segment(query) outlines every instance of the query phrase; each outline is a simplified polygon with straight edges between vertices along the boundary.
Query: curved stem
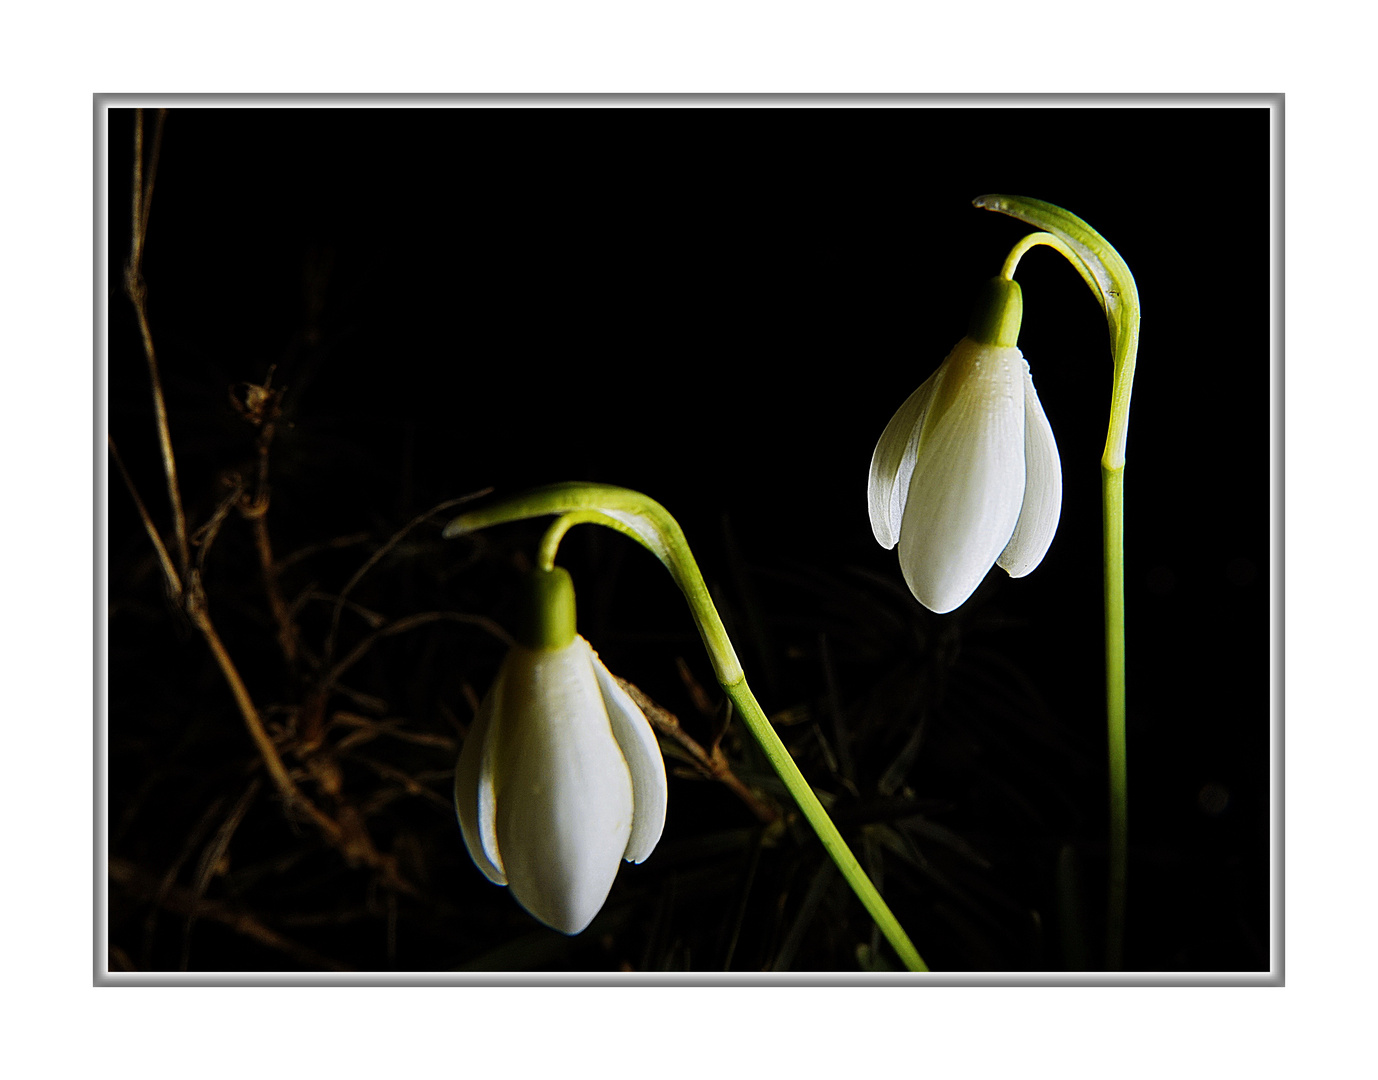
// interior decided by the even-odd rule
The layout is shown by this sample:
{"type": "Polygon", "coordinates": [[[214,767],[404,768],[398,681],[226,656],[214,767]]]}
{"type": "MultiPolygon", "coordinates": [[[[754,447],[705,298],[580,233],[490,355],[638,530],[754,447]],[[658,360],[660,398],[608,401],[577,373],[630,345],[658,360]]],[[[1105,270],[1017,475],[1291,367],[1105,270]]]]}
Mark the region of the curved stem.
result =
{"type": "Polygon", "coordinates": [[[538,565],[545,570],[553,570],[555,557],[560,543],[567,531],[575,525],[588,523],[599,524],[639,540],[637,533],[625,523],[599,511],[583,510],[563,514],[555,520],[544,535],[538,548],[537,559],[538,565]]]}
{"type": "MultiPolygon", "coordinates": [[[[718,681],[725,686],[743,676],[741,665],[677,521],[658,503],[641,493],[611,485],[568,482],[537,488],[456,517],[447,524],[442,535],[449,538],[498,524],[551,515],[579,515],[562,528],[558,524],[547,535],[556,547],[566,528],[580,521],[598,523],[629,536],[651,551],[665,566],[689,604],[694,620],[711,658],[718,681]]],[[[541,559],[548,557],[543,540],[541,559]]],[[[553,565],[553,546],[548,553],[553,565]]]]}
{"type": "Polygon", "coordinates": [[[1098,291],[1096,280],[1082,263],[1073,250],[1053,233],[1041,232],[1027,235],[1016,244],[1007,257],[999,276],[1012,281],[1016,269],[1024,254],[1036,246],[1047,246],[1053,248],[1063,255],[1079,273],[1083,280],[1094,293],[1098,291]]]}
{"type": "Polygon", "coordinates": [[[1124,598],[1124,471],[1130,398],[1137,355],[1140,315],[1137,287],[1125,261],[1103,237],[1078,217],[1050,203],[1023,197],[987,195],[972,201],[975,207],[995,210],[1046,230],[1021,239],[1005,262],[1006,277],[1012,275],[1020,257],[1038,243],[1054,247],[1069,260],[1099,300],[1109,328],[1114,366],[1108,432],[1102,459],[1103,545],[1110,834],[1107,911],[1107,967],[1112,971],[1122,967],[1128,863],[1127,824],[1126,656],[1124,598]]]}
{"type": "Polygon", "coordinates": [[[537,559],[544,568],[551,569],[560,540],[574,524],[598,523],[632,537],[653,553],[663,563],[686,598],[719,682],[845,879],[906,967],[912,971],[928,971],[926,964],[840,834],[747,685],[745,675],[678,522],[658,503],[641,493],[609,485],[565,483],[537,489],[458,516],[445,527],[444,536],[453,537],[496,524],[549,515],[559,515],[541,541],[537,559]]]}

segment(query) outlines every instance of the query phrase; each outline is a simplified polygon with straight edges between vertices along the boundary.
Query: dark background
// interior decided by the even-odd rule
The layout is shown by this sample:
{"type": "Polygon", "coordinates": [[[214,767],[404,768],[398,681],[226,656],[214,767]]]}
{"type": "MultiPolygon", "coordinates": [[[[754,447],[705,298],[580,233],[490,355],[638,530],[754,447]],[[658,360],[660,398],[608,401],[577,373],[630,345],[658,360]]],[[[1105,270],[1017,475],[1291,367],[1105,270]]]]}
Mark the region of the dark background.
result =
{"type": "MultiPolygon", "coordinates": [[[[378,641],[329,701],[324,746],[300,745],[301,708],[316,683],[333,595],[389,537],[442,500],[575,478],[645,490],[677,516],[721,605],[754,689],[932,967],[947,970],[1081,970],[1102,965],[1105,804],[1099,473],[1111,382],[1106,326],[1092,295],[1057,253],[1037,248],[1022,261],[1023,349],[1062,452],[1065,492],[1060,530],[1042,566],[1018,582],[997,570],[957,614],[931,616],[907,595],[894,555],[873,542],[865,509],[866,468],[884,423],[962,335],[975,290],[1029,227],[969,205],[988,191],[1034,196],[1068,208],[1111,240],[1136,275],[1144,314],[1126,473],[1131,868],[1126,968],[1161,972],[1268,969],[1269,117],[1266,109],[536,109],[174,109],[167,115],[143,272],[191,527],[210,519],[232,470],[251,475],[255,433],[230,402],[272,370],[283,413],[271,448],[270,532],[305,650],[294,666],[278,652],[247,524],[231,513],[205,559],[210,613],[303,788],[333,815],[355,814],[415,888],[401,894],[282,808],[202,640],[166,599],[149,542],[117,471],[110,476],[110,733],[111,967],[159,970],[460,969],[852,970],[894,962],[804,826],[766,829],[721,785],[676,774],[662,847],[641,867],[624,867],[603,915],[578,939],[545,931],[470,865],[447,802],[453,757],[504,646],[476,625],[440,622],[378,641]]],[[[633,681],[707,744],[720,698],[682,601],[652,557],[622,537],[583,527],[560,548],[580,595],[580,627],[615,673],[633,681]]],[[[410,531],[350,594],[379,620],[448,610],[507,620],[511,587],[541,531],[522,524],[447,543],[441,514],[410,531]]],[[[110,433],[156,523],[171,536],[146,370],[132,307],[123,295],[134,113],[110,113],[110,433]]],[[[737,772],[768,804],[791,809],[735,724],[722,741],[737,772]]],[[[365,616],[345,612],[338,650],[367,638],[365,616]]]]}

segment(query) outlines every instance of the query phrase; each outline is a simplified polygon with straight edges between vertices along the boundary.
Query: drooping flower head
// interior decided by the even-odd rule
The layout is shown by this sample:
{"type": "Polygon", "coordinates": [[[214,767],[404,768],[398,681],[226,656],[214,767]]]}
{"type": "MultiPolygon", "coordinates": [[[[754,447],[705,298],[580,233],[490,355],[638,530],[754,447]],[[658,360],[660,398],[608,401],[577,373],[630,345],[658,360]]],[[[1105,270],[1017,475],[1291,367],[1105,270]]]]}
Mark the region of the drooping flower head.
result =
{"type": "Polygon", "coordinates": [[[466,847],[478,868],[495,884],[508,885],[525,910],[544,923],[571,936],[582,931],[603,906],[622,860],[640,863],[654,850],[665,820],[667,788],[662,756],[648,720],[575,629],[574,591],[568,573],[559,567],[531,573],[516,645],[508,653],[466,739],[455,773],[455,803],[466,847]]]}
{"type": "Polygon", "coordinates": [[[868,487],[870,520],[876,540],[887,549],[897,546],[902,572],[914,597],[935,613],[947,613],[966,602],[995,563],[1014,577],[1025,576],[1041,562],[1052,541],[1060,515],[1062,486],[1059,453],[1024,359],[1016,344],[1022,313],[1021,289],[1014,281],[996,277],[986,285],[969,330],[934,373],[903,404],[885,428],[873,454],[868,487]]]}

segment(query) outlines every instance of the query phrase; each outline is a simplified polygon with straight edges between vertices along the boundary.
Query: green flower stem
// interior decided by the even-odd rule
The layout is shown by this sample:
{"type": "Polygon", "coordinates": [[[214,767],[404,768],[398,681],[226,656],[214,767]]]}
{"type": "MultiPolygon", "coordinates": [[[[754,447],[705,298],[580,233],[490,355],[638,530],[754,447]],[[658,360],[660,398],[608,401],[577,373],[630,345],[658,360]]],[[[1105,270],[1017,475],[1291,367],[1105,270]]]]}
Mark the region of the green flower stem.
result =
{"type": "Polygon", "coordinates": [[[636,539],[663,563],[686,598],[713,665],[718,681],[846,880],[908,970],[928,971],[926,964],[834,825],[750,690],[739,661],[678,523],[659,503],[637,492],[605,484],[565,483],[536,489],[460,515],[445,526],[444,535],[451,538],[497,524],[557,514],[557,519],[543,537],[537,555],[543,569],[551,569],[560,540],[574,524],[591,523],[603,525],[636,539]]]}
{"type": "Polygon", "coordinates": [[[1124,603],[1123,504],[1124,469],[1114,470],[1102,469],[1105,626],[1107,685],[1108,756],[1110,768],[1109,803],[1110,829],[1107,928],[1107,966],[1111,971],[1122,968],[1128,860],[1127,837],[1128,819],[1125,668],[1126,658],[1124,603]]]}
{"type": "Polygon", "coordinates": [[[1127,836],[1126,669],[1124,597],[1124,471],[1130,399],[1138,345],[1140,315],[1137,288],[1130,270],[1112,246],[1083,220],[1052,204],[1029,198],[987,194],[973,201],[975,207],[994,210],[1048,231],[1025,237],[1010,253],[1001,276],[1012,277],[1019,260],[1028,249],[1041,244],[1053,247],[1069,260],[1098,299],[1109,327],[1113,364],[1113,381],[1107,438],[1102,458],[1103,534],[1110,828],[1106,966],[1113,971],[1122,967],[1128,854],[1127,836]]]}
{"type": "Polygon", "coordinates": [[[743,677],[735,683],[723,686],[742,719],[752,733],[841,873],[908,970],[924,972],[929,969],[906,933],[850,849],[798,768],[786,747],[762,710],[743,677]]]}

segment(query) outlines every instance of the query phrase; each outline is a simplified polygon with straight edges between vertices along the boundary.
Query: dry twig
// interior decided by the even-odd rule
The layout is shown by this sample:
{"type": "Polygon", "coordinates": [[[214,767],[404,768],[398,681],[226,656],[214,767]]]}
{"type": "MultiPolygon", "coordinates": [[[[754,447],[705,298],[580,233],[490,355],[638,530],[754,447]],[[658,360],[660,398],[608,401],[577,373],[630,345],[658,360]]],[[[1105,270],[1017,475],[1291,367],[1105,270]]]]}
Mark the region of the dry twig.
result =
{"type": "Polygon", "coordinates": [[[350,592],[369,571],[413,529],[441,512],[491,493],[491,487],[469,494],[441,502],[410,521],[374,552],[367,559],[341,589],[333,612],[324,654],[327,662],[333,657],[342,610],[350,592]]]}
{"type": "MultiPolygon", "coordinates": [[[[326,814],[300,791],[283,760],[237,668],[211,620],[198,568],[191,565],[189,536],[179,488],[165,402],[147,310],[146,289],[141,270],[153,185],[166,110],[161,110],[146,180],[144,174],[143,121],[141,109],[136,116],[131,251],[125,274],[126,289],[136,311],[151,383],[156,425],[172,510],[178,559],[175,565],[111,440],[108,444],[158,554],[169,590],[204,639],[224,678],[259,754],[287,808],[305,814],[351,863],[362,863],[379,871],[386,885],[410,894],[416,891],[398,875],[394,861],[376,850],[363,827],[347,816],[343,824],[326,814]]],[[[223,514],[218,513],[208,524],[204,543],[209,544],[223,514]]],[[[267,466],[260,456],[261,469],[267,466]]]]}

